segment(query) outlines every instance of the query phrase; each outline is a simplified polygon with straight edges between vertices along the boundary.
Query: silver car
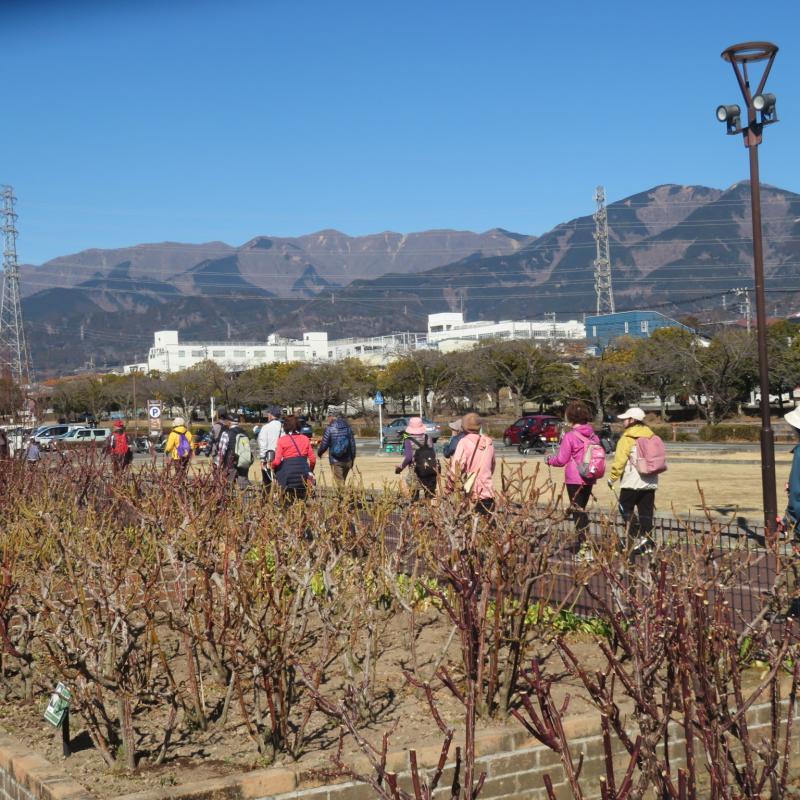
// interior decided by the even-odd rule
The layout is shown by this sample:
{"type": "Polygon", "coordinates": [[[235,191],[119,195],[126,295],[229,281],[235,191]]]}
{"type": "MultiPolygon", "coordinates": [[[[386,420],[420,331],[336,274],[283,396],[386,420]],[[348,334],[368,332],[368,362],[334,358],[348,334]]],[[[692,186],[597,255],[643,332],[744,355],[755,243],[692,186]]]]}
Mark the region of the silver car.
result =
{"type": "MultiPolygon", "coordinates": [[[[401,440],[404,432],[410,421],[411,417],[399,417],[383,427],[383,440],[389,442],[397,442],[401,440]]],[[[426,434],[430,439],[435,440],[441,436],[442,430],[440,425],[427,418],[423,418],[426,430],[426,434]]]]}

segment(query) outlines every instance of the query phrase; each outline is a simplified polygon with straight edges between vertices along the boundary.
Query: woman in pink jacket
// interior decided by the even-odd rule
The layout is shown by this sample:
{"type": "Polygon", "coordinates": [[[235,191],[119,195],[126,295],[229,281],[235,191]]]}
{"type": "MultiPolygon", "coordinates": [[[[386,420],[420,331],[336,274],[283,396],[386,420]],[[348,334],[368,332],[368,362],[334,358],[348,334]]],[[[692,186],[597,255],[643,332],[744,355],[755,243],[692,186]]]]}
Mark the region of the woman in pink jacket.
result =
{"type": "Polygon", "coordinates": [[[494,507],[493,475],[495,468],[495,451],[491,437],[481,435],[481,419],[477,413],[468,413],[462,419],[462,428],[465,434],[459,442],[451,460],[450,471],[450,480],[454,483],[456,479],[467,480],[470,473],[476,473],[468,495],[475,504],[475,509],[481,513],[489,513],[494,507]]]}
{"type": "Polygon", "coordinates": [[[566,420],[572,427],[562,438],[557,454],[546,459],[546,463],[551,466],[565,468],[565,482],[581,551],[586,553],[584,545],[588,528],[588,515],[585,511],[596,480],[584,478],[579,474],[578,465],[583,459],[588,444],[599,444],[599,440],[590,423],[592,415],[588,407],[580,401],[571,401],[565,411],[566,420]]]}

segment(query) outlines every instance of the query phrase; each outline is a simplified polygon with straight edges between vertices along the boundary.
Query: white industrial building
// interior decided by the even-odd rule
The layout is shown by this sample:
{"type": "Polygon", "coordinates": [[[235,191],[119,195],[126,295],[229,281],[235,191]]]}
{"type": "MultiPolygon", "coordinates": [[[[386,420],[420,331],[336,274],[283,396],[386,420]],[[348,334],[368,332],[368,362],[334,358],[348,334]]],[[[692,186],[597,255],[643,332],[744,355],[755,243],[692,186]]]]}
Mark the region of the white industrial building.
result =
{"type": "Polygon", "coordinates": [[[400,353],[427,346],[425,334],[403,333],[372,337],[329,340],[327,332],[306,332],[301,340],[288,339],[272,334],[263,342],[180,342],[178,331],[161,331],[154,334],[154,345],[148,353],[147,370],[168,373],[186,369],[208,359],[231,371],[245,369],[269,363],[290,362],[312,362],[331,361],[349,357],[355,357],[372,364],[383,364],[400,353]]]}
{"type": "Polygon", "coordinates": [[[558,322],[554,320],[535,321],[525,320],[519,321],[509,320],[497,322],[489,321],[465,322],[462,313],[447,312],[429,315],[427,339],[430,344],[445,352],[449,351],[469,348],[479,341],[492,338],[504,340],[515,339],[524,339],[555,343],[564,340],[572,341],[585,339],[586,335],[585,324],[576,320],[558,322]]]}
{"type": "Polygon", "coordinates": [[[178,331],[159,331],[154,334],[154,346],[149,350],[147,365],[127,365],[124,371],[142,370],[168,373],[183,370],[206,360],[212,361],[229,371],[246,369],[268,363],[285,362],[321,362],[353,357],[374,365],[381,365],[406,352],[426,348],[437,348],[445,352],[472,347],[479,341],[491,338],[504,339],[530,339],[540,341],[578,340],[585,338],[584,324],[574,320],[566,322],[538,321],[464,322],[463,314],[446,312],[429,315],[427,333],[399,333],[373,337],[358,337],[329,340],[327,332],[306,332],[300,340],[283,338],[273,333],[263,342],[181,342],[178,331]]]}

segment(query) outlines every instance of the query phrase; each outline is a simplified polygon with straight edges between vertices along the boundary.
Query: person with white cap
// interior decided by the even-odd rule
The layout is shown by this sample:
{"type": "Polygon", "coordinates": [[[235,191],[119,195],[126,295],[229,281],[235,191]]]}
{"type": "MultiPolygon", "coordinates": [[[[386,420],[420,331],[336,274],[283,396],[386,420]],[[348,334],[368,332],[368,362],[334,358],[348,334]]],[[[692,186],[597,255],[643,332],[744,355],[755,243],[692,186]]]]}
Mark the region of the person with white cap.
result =
{"type": "Polygon", "coordinates": [[[183,417],[176,417],[173,421],[173,425],[164,448],[164,454],[170,458],[170,463],[179,474],[186,474],[193,451],[193,437],[186,425],[183,417]]]}
{"type": "Polygon", "coordinates": [[[800,583],[800,565],[797,559],[797,547],[800,540],[800,406],[784,415],[784,420],[792,427],[797,443],[792,450],[793,455],[789,478],[786,485],[787,499],[787,505],[782,526],[788,535],[790,542],[794,542],[793,556],[790,562],[790,568],[787,572],[787,582],[786,589],[789,595],[788,607],[780,614],[773,617],[773,623],[787,617],[800,618],[800,596],[798,596],[798,587],[800,583]]]}
{"type": "Polygon", "coordinates": [[[613,488],[615,482],[620,479],[619,507],[628,528],[628,537],[633,543],[633,553],[643,553],[651,551],[654,546],[651,536],[655,503],[655,494],[658,487],[658,474],[639,472],[637,455],[639,450],[637,443],[640,438],[650,438],[655,436],[654,432],[644,423],[645,413],[641,408],[631,407],[617,417],[623,422],[624,429],[616,447],[614,460],[609,476],[608,485],[613,488]]]}
{"type": "Polygon", "coordinates": [[[793,429],[795,436],[799,442],[793,449],[793,458],[788,482],[786,488],[788,499],[784,522],[788,530],[798,537],[800,522],[800,406],[785,414],[784,419],[793,429]]]}
{"type": "Polygon", "coordinates": [[[468,433],[463,429],[462,419],[461,418],[449,423],[448,426],[452,433],[452,435],[448,443],[443,447],[443,456],[447,459],[451,459],[455,454],[458,444],[468,433]]]}
{"type": "Polygon", "coordinates": [[[282,411],[280,407],[273,405],[268,409],[268,421],[259,431],[257,438],[261,468],[263,490],[267,492],[271,490],[275,479],[272,464],[277,448],[278,441],[283,433],[282,416],[282,411]]]}

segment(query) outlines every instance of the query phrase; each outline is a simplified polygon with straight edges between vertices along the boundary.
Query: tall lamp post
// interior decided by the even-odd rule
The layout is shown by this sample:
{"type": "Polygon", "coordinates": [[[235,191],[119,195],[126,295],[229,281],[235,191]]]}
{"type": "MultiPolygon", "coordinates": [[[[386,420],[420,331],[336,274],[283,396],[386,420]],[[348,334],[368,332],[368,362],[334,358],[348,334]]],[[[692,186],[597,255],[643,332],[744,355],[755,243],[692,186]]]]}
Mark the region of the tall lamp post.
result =
{"type": "Polygon", "coordinates": [[[763,127],[777,121],[775,96],[763,91],[778,49],[777,45],[767,42],[749,42],[730,46],[722,52],[721,57],[731,64],[744,99],[747,115],[747,126],[741,127],[741,109],[735,104],[718,106],[716,113],[717,120],[726,123],[728,135],[742,134],[745,146],[749,152],[750,181],[757,332],[757,342],[761,399],[760,406],[762,424],[760,434],[763,500],[766,530],[770,534],[775,534],[777,518],[777,504],[775,474],[774,435],[770,420],[769,376],[761,216],[758,147],[762,141],[763,127]],[[756,90],[752,92],[748,72],[748,64],[767,61],[756,90]]]}

